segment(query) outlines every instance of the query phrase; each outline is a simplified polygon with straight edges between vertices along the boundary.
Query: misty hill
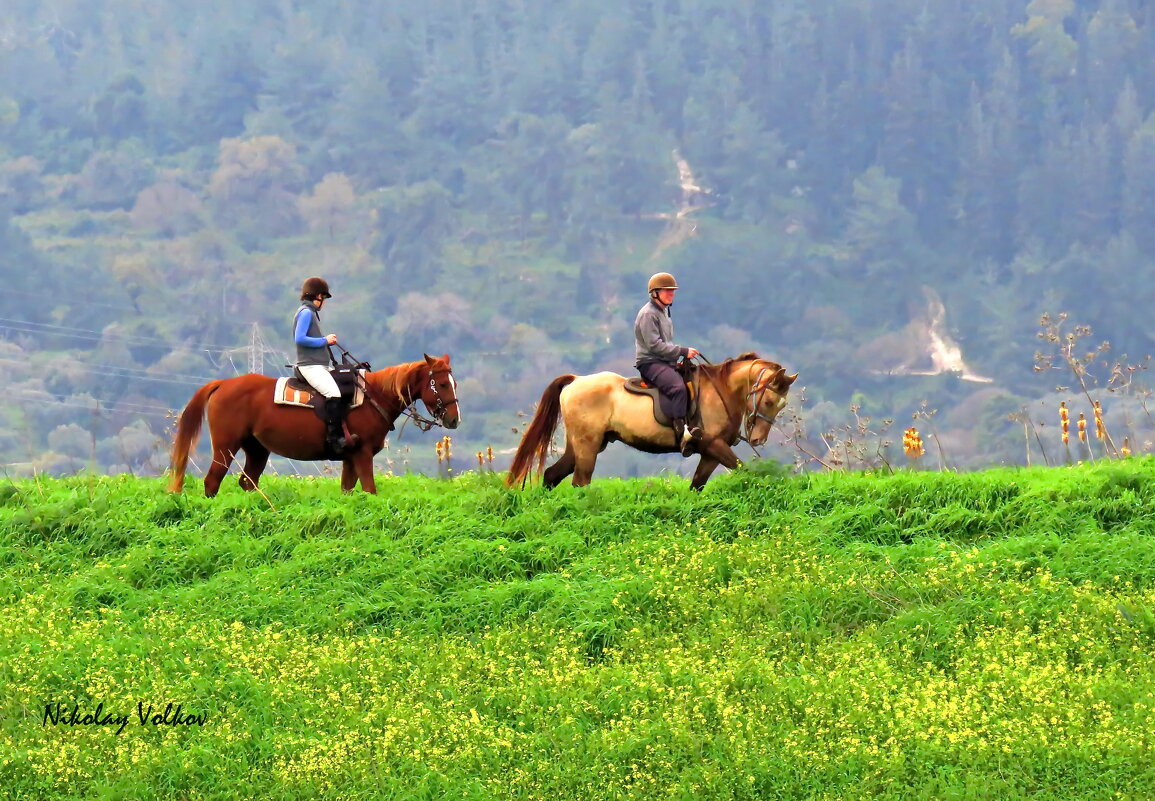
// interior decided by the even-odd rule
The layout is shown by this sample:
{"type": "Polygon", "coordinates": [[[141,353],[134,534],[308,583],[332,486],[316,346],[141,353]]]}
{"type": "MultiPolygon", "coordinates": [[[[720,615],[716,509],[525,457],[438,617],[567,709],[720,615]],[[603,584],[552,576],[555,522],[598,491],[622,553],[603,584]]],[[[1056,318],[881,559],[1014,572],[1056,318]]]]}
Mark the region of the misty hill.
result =
{"type": "MultiPolygon", "coordinates": [[[[1080,360],[1107,339],[1113,349],[1088,360],[1090,392],[1103,399],[1109,427],[1139,450],[1153,435],[1141,370],[1155,340],[1146,312],[1155,250],[1155,11],[1138,0],[978,0],[966,4],[895,0],[724,2],[720,0],[423,3],[379,0],[177,4],[103,0],[52,5],[16,0],[0,25],[0,348],[8,390],[0,415],[0,460],[14,469],[160,470],[165,420],[204,380],[251,370],[282,372],[297,289],[305,275],[325,274],[335,289],[326,321],[358,355],[382,365],[449,351],[457,366],[467,423],[458,452],[512,446],[518,421],[550,378],[565,371],[632,370],[630,325],[649,273],[670,269],[683,285],[676,312],[678,338],[717,360],[754,348],[799,372],[808,392],[793,402],[807,429],[793,435],[819,451],[857,429],[852,404],[881,442],[922,409],[954,467],[1027,459],[1019,416],[1055,461],[1059,399],[1091,405],[1067,372],[1033,371],[1037,349],[1055,355],[1076,323],[1090,327],[1069,354],[1080,360]],[[1041,315],[1070,313],[1057,342],[1039,344],[1041,315]]],[[[622,454],[620,473],[682,466],[622,454]]],[[[412,438],[409,465],[428,468],[433,439],[412,438]]],[[[801,453],[787,442],[775,455],[788,460],[801,453]]]]}

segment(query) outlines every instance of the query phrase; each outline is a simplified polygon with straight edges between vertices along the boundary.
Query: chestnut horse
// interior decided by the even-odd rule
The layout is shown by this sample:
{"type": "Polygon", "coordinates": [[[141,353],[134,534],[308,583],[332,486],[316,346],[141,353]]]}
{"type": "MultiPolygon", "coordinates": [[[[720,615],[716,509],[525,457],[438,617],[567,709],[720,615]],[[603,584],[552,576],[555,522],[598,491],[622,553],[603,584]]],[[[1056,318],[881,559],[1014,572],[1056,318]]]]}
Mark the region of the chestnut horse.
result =
{"type": "MultiPolygon", "coordinates": [[[[545,389],[536,412],[516,452],[506,481],[507,485],[524,484],[535,459],[541,472],[560,415],[564,419],[566,431],[565,449],[561,458],[544,472],[543,485],[551,489],[572,472],[574,486],[585,486],[590,482],[598,454],[612,441],[621,441],[637,449],[653,453],[679,452],[672,428],[659,424],[654,417],[652,398],[624,390],[625,377],[608,371],[585,376],[561,375],[545,389]]],[[[731,448],[742,438],[755,447],[765,442],[775,418],[786,402],[786,396],[797,375],[787,375],[781,365],[750,352],[716,365],[699,364],[697,381],[703,436],[698,448],[701,457],[690,486],[701,489],[719,464],[733,470],[741,462],[731,448]]]]}
{"type": "MultiPolygon", "coordinates": [[[[213,381],[198,389],[180,416],[173,449],[171,492],[181,492],[189,454],[195,446],[206,411],[214,457],[204,480],[205,495],[214,497],[234,457],[243,450],[247,458],[239,480],[243,490],[254,490],[272,452],[296,460],[325,460],[325,424],[312,409],[274,404],[273,397],[276,378],[255,374],[213,381]]],[[[347,413],[346,422],[347,431],[360,437],[357,445],[344,455],[341,479],[342,490],[351,491],[359,479],[364,492],[376,493],[372,461],[399,415],[406,413],[418,420],[414,404],[420,399],[434,419],[427,424],[437,423],[454,430],[460,422],[456,388],[447,354],[437,359],[426,354],[423,361],[406,363],[364,374],[365,403],[347,413]]]]}

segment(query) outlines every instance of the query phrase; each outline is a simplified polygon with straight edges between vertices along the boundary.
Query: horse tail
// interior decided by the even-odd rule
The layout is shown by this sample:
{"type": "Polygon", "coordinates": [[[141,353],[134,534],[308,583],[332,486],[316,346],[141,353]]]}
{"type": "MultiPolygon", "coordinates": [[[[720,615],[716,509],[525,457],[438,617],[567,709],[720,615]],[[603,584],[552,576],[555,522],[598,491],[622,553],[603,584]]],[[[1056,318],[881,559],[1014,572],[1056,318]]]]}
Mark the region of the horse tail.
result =
{"type": "Polygon", "coordinates": [[[536,470],[541,471],[560,416],[560,396],[562,389],[575,380],[576,376],[572,374],[566,374],[558,377],[547,386],[539,402],[537,410],[519,445],[506,478],[506,484],[511,487],[518,483],[524,486],[526,479],[535,459],[539,462],[536,470]]]}
{"type": "Polygon", "coordinates": [[[220,378],[201,387],[193,396],[179,418],[172,454],[171,469],[173,477],[168,488],[175,493],[181,492],[189,454],[194,448],[200,433],[207,401],[225,380],[220,378]]]}

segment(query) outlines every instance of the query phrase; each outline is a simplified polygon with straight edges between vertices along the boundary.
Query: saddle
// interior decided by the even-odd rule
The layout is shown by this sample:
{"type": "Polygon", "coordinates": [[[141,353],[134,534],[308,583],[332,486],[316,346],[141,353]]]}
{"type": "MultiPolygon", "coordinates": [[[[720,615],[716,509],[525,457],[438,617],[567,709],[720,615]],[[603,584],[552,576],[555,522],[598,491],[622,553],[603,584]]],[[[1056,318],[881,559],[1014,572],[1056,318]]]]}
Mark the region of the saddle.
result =
{"type": "MultiPolygon", "coordinates": [[[[274,390],[274,403],[278,405],[298,406],[307,408],[311,407],[321,420],[325,420],[324,399],[299,373],[294,366],[293,376],[278,378],[274,390]]],[[[361,383],[356,379],[366,371],[345,364],[329,370],[341,393],[341,399],[349,409],[360,407],[364,401],[364,391],[361,383]]]]}
{"type": "MultiPolygon", "coordinates": [[[[659,389],[645,382],[641,377],[636,376],[627,379],[624,386],[626,391],[641,395],[649,395],[652,399],[655,419],[660,424],[667,427],[672,427],[672,422],[668,415],[661,408],[662,397],[659,389]]],[[[683,374],[689,394],[689,401],[688,420],[698,420],[698,395],[695,377],[687,377],[683,374]]]]}

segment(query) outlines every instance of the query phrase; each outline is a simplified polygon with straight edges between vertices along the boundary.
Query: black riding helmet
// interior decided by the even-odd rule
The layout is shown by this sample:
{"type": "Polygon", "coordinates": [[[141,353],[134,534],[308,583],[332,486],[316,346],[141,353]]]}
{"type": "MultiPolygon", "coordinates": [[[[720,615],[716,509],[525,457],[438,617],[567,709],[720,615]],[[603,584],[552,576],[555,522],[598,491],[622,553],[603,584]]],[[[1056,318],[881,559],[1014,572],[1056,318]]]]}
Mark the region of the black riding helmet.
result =
{"type": "Polygon", "coordinates": [[[304,281],[301,292],[301,300],[327,299],[332,297],[329,291],[329,287],[326,281],[319,277],[309,277],[304,281]]]}

